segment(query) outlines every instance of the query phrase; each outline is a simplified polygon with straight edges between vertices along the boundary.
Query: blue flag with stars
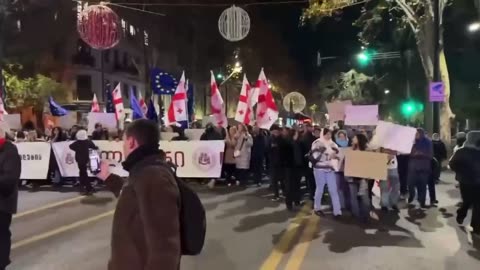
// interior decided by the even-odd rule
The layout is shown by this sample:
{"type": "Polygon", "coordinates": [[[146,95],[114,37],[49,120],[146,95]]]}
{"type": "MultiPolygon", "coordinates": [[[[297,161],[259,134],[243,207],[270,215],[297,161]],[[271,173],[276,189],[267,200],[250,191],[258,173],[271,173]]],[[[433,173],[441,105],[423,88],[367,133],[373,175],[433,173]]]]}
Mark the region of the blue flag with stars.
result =
{"type": "Polygon", "coordinates": [[[143,118],[145,117],[142,111],[142,109],[135,95],[134,96],[133,88],[131,88],[130,91],[130,105],[132,112],[132,117],[134,120],[143,118]]]}
{"type": "Polygon", "coordinates": [[[110,90],[110,84],[106,84],[105,86],[104,84],[105,98],[105,109],[106,113],[115,113],[115,108],[113,102],[113,96],[111,91],[110,90]]]}
{"type": "Polygon", "coordinates": [[[54,116],[64,116],[68,114],[68,112],[67,110],[56,103],[50,95],[49,99],[49,103],[50,111],[53,117],[54,116]]]}
{"type": "Polygon", "coordinates": [[[158,95],[173,95],[175,92],[178,82],[176,78],[172,75],[158,68],[154,68],[150,70],[151,80],[151,87],[154,93],[158,95]]]}

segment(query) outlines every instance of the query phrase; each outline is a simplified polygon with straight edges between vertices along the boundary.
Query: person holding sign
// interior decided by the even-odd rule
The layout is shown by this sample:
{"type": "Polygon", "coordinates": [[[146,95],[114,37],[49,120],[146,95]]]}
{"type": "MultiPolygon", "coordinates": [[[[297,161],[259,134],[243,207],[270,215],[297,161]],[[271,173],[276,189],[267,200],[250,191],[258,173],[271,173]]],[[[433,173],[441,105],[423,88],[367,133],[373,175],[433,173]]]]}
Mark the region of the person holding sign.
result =
{"type": "Polygon", "coordinates": [[[381,207],[382,211],[388,211],[390,207],[395,211],[400,211],[397,205],[400,197],[400,181],[398,171],[398,164],[395,151],[388,150],[382,148],[381,152],[388,154],[388,158],[387,169],[388,167],[387,175],[387,179],[380,181],[379,182],[380,189],[381,193],[381,207]]]}
{"type": "Polygon", "coordinates": [[[333,209],[333,215],[337,217],[342,215],[342,213],[336,180],[336,174],[335,169],[339,166],[338,157],[339,150],[337,145],[332,140],[332,132],[325,127],[322,132],[323,136],[320,138],[313,142],[309,158],[313,168],[316,185],[316,190],[314,200],[314,212],[317,216],[323,214],[321,210],[323,194],[325,185],[327,185],[330,196],[333,209]]]}

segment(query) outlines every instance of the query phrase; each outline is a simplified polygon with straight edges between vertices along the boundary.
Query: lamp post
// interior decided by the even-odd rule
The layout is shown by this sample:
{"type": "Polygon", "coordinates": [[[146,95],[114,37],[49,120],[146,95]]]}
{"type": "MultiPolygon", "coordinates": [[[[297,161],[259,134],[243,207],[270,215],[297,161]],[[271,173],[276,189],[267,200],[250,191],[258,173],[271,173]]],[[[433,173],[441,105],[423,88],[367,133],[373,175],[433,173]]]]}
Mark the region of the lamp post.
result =
{"type": "Polygon", "coordinates": [[[470,24],[469,24],[467,28],[469,32],[474,33],[472,32],[476,32],[480,30],[480,22],[474,22],[470,24]]]}

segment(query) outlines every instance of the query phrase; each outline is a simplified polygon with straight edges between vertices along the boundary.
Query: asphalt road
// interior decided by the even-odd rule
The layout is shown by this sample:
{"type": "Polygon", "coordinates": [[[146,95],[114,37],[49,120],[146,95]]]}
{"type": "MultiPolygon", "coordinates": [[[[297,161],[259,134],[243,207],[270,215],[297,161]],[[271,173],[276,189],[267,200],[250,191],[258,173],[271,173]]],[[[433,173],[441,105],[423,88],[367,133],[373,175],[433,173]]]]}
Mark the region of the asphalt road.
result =
{"type": "MultiPolygon", "coordinates": [[[[221,187],[211,190],[201,187],[197,188],[207,210],[208,220],[207,242],[204,251],[200,256],[182,258],[182,270],[248,270],[252,269],[271,270],[275,269],[336,270],[349,269],[364,270],[428,269],[443,270],[480,270],[480,241],[470,236],[467,228],[456,226],[454,215],[459,196],[451,174],[443,174],[444,182],[437,186],[440,203],[439,208],[431,208],[425,211],[405,207],[399,215],[391,213],[385,214],[378,212],[379,218],[366,225],[359,224],[348,216],[336,221],[329,216],[319,218],[311,214],[307,207],[296,213],[288,213],[282,204],[270,201],[267,187],[242,189],[221,187]]],[[[82,198],[68,189],[63,192],[50,191],[46,188],[36,192],[22,191],[20,195],[20,213],[14,219],[12,229],[13,236],[12,265],[7,269],[18,270],[105,270],[109,254],[110,231],[115,200],[108,192],[102,192],[91,198],[82,198]]]]}

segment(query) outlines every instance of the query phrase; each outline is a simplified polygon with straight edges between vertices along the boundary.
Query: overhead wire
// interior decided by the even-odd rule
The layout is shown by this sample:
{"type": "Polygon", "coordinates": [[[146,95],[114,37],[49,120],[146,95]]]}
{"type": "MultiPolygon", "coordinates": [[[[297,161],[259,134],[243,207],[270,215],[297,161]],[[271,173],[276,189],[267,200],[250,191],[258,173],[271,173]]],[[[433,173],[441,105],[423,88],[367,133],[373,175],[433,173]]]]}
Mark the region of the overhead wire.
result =
{"type": "Polygon", "coordinates": [[[299,4],[308,3],[310,0],[287,0],[283,1],[274,1],[276,2],[268,1],[263,1],[248,3],[236,3],[238,4],[232,3],[115,3],[121,5],[127,5],[158,6],[165,6],[178,7],[182,6],[189,7],[187,6],[196,7],[221,7],[234,5],[239,6],[245,6],[266,5],[270,5],[293,4],[299,4]]]}

